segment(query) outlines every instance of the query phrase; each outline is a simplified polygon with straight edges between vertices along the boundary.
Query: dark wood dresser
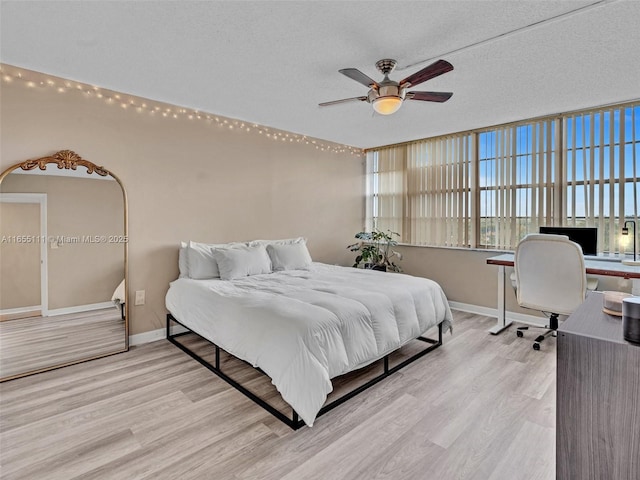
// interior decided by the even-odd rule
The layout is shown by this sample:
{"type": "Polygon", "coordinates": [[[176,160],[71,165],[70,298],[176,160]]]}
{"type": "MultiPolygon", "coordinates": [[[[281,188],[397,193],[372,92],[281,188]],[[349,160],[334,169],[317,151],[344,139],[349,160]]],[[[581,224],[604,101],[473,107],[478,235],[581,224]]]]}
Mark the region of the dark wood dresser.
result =
{"type": "Polygon", "coordinates": [[[594,291],[586,300],[558,329],[557,368],[557,401],[556,466],[557,480],[636,480],[640,479],[640,347],[623,340],[621,318],[608,315],[602,312],[603,294],[594,291]]]}

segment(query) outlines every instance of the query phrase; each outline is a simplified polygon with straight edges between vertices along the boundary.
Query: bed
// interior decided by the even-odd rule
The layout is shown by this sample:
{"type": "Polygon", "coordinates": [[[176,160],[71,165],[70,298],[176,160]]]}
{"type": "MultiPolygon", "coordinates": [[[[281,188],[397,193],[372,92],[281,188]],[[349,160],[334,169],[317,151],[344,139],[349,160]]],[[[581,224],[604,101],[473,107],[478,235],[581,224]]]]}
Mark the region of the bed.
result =
{"type": "Polygon", "coordinates": [[[195,279],[184,276],[171,283],[166,297],[167,317],[167,338],[293,428],[305,425],[312,426],[316,417],[329,409],[324,403],[332,388],[331,379],[363,367],[381,359],[385,359],[385,373],[370,384],[375,383],[392,372],[387,363],[387,356],[410,341],[421,338],[429,346],[401,365],[394,367],[393,372],[440,345],[443,331],[450,330],[452,318],[446,297],[438,284],[430,280],[407,275],[335,266],[306,261],[303,269],[284,269],[228,279],[215,278],[195,279]],[[249,391],[219,371],[219,348],[259,369],[269,376],[282,397],[292,408],[292,418],[277,413],[249,391]],[[175,322],[211,342],[216,347],[216,361],[213,366],[175,340],[183,333],[174,333],[170,327],[175,322]],[[436,325],[439,333],[436,341],[421,336],[436,325]]]}

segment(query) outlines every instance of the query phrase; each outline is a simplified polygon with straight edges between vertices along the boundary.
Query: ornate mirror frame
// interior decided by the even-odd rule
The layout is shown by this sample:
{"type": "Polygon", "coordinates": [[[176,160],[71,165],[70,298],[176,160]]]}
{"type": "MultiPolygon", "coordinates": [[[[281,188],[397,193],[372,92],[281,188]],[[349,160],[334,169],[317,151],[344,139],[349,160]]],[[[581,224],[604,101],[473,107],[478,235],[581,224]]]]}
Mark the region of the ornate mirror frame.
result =
{"type": "Polygon", "coordinates": [[[71,150],[61,150],[50,156],[27,160],[7,168],[0,176],[0,186],[7,175],[19,169],[26,171],[38,169],[46,171],[48,165],[55,164],[58,169],[77,170],[78,166],[85,167],[88,175],[95,174],[103,177],[110,176],[119,184],[123,195],[124,217],[123,233],[127,241],[124,242],[124,297],[125,302],[123,311],[125,332],[125,340],[123,349],[75,360],[40,368],[1,378],[0,382],[6,381],[46,371],[64,367],[127,351],[129,347],[129,285],[128,260],[129,256],[128,249],[128,203],[126,190],[121,180],[112,172],[85,159],[71,150]]]}

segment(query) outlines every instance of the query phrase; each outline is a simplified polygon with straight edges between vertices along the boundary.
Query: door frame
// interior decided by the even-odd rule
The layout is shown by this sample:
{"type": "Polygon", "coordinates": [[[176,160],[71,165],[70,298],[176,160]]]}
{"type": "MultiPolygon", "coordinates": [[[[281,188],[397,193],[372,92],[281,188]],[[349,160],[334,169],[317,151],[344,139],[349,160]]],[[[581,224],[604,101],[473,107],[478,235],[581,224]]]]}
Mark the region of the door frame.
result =
{"type": "Polygon", "coordinates": [[[39,193],[0,193],[0,202],[5,203],[14,203],[39,204],[40,208],[40,235],[39,239],[40,249],[40,263],[41,267],[40,271],[41,289],[41,315],[44,317],[48,316],[48,247],[47,218],[47,194],[39,193]]]}

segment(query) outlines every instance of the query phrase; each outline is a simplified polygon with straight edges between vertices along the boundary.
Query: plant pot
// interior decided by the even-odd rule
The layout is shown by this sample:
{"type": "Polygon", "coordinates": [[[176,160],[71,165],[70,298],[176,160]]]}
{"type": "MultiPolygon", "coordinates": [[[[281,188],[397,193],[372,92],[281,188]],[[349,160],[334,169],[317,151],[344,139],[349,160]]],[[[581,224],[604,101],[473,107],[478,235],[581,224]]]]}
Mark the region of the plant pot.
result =
{"type": "Polygon", "coordinates": [[[386,272],[388,270],[387,269],[386,265],[369,264],[365,264],[365,268],[373,270],[386,272]]]}

